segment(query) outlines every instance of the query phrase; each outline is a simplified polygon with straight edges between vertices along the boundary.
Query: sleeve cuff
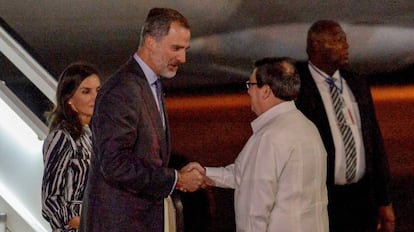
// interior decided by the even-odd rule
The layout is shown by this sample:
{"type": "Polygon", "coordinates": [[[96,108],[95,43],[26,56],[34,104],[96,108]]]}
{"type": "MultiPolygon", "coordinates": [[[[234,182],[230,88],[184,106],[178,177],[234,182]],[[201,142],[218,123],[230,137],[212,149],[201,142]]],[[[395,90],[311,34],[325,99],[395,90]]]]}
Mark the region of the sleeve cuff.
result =
{"type": "Polygon", "coordinates": [[[178,175],[177,170],[174,170],[175,174],[174,181],[174,183],[171,190],[170,191],[169,195],[170,197],[175,189],[178,179],[178,175]]]}

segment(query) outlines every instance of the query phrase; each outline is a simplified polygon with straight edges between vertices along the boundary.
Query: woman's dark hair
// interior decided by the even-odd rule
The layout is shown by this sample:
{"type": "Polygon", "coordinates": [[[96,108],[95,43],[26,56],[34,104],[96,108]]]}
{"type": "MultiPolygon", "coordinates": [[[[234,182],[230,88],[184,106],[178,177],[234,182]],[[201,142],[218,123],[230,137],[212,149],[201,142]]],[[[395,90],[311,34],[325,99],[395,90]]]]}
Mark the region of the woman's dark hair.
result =
{"type": "Polygon", "coordinates": [[[83,80],[90,76],[94,74],[99,77],[100,75],[97,69],[93,65],[83,62],[77,62],[69,65],[65,69],[61,74],[59,78],[58,83],[56,94],[56,103],[51,111],[45,113],[47,120],[49,124],[49,130],[51,131],[57,128],[58,126],[62,128],[67,130],[75,139],[80,137],[82,130],[82,126],[78,114],[74,111],[72,109],[68,103],[69,99],[73,96],[83,80]]]}

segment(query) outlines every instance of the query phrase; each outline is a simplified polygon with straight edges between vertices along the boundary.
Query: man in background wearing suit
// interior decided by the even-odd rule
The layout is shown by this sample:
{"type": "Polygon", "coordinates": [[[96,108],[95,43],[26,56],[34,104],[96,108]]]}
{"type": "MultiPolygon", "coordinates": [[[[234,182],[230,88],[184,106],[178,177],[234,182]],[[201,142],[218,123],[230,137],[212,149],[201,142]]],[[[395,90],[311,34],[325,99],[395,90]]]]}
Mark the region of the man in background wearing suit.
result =
{"type": "Polygon", "coordinates": [[[389,185],[389,170],[387,158],[384,150],[382,138],[376,118],[370,90],[366,80],[346,70],[348,66],[348,45],[345,34],[338,22],[327,20],[322,20],[313,24],[308,32],[307,45],[308,63],[298,64],[298,70],[301,77],[301,90],[296,102],[297,106],[318,128],[325,146],[328,156],[327,173],[328,207],[330,231],[335,232],[342,231],[346,232],[375,231],[379,228],[383,231],[394,231],[394,225],[395,217],[391,203],[389,185]]]}
{"type": "Polygon", "coordinates": [[[136,54],[108,80],[102,87],[97,98],[92,122],[93,144],[94,153],[91,159],[89,177],[84,198],[80,230],[85,232],[120,231],[141,231],[150,232],[175,231],[175,228],[168,227],[168,223],[164,223],[165,215],[171,216],[171,211],[165,213],[164,202],[171,203],[169,196],[176,189],[183,191],[194,191],[205,185],[203,177],[204,169],[200,167],[187,171],[183,169],[178,171],[168,167],[170,155],[170,140],[167,114],[159,80],[161,77],[172,78],[176,75],[179,65],[186,62],[186,51],[189,47],[190,37],[190,28],[185,17],[173,9],[155,8],[150,10],[142,30],[140,45],[136,54]]]}

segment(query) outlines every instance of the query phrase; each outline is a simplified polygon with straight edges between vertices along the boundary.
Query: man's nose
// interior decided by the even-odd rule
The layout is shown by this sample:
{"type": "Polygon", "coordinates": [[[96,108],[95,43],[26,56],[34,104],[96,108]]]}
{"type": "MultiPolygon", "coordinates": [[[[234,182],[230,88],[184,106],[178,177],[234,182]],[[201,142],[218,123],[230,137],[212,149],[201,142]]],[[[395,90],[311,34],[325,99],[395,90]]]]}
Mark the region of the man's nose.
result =
{"type": "Polygon", "coordinates": [[[186,51],[183,51],[179,53],[177,59],[180,63],[185,63],[186,61],[186,51]]]}

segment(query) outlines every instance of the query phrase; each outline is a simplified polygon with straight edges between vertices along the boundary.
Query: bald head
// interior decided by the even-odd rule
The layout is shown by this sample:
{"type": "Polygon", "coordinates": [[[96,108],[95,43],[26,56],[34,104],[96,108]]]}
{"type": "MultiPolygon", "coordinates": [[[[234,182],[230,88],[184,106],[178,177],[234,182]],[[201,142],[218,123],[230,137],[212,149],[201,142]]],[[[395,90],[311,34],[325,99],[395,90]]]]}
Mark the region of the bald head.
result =
{"type": "Polygon", "coordinates": [[[316,66],[320,69],[325,72],[329,75],[332,75],[336,70],[347,67],[349,63],[348,56],[349,56],[348,51],[349,46],[347,42],[346,34],[341,27],[336,21],[330,20],[321,20],[314,23],[310,28],[308,32],[307,43],[307,53],[310,61],[316,66]]]}
{"type": "Polygon", "coordinates": [[[336,21],[330,20],[321,20],[316,22],[309,28],[307,38],[307,50],[308,54],[314,52],[317,41],[318,43],[325,35],[329,35],[334,28],[341,28],[341,26],[336,21]]]}

